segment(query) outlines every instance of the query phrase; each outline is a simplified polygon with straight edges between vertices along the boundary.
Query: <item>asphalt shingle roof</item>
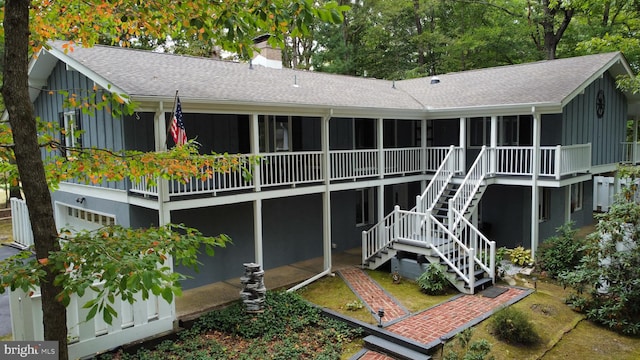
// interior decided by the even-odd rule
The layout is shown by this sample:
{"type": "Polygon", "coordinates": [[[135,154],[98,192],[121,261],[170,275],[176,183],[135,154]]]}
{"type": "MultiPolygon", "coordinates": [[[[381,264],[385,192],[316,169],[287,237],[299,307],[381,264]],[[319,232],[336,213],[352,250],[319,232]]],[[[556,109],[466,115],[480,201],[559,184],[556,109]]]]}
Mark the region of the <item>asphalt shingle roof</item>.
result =
{"type": "Polygon", "coordinates": [[[436,84],[430,84],[430,78],[424,78],[401,81],[396,85],[401,89],[411,94],[420,102],[430,109],[441,109],[523,104],[559,104],[589,80],[594,74],[606,70],[604,67],[612,60],[617,57],[620,53],[606,53],[594,55],[490,68],[447,74],[439,75],[440,83],[436,84]]]}
{"type": "Polygon", "coordinates": [[[373,108],[422,109],[421,105],[403,92],[393,89],[392,81],[360,78],[307,71],[284,69],[275,69],[257,66],[250,69],[249,64],[211,59],[105,46],[96,46],[92,48],[77,47],[66,54],[132,96],[147,96],[172,97],[177,89],[183,99],[206,99],[218,101],[271,103],[324,106],[336,106],[373,108]]]}
{"type": "MultiPolygon", "coordinates": [[[[170,98],[179,90],[181,98],[201,101],[296,106],[419,111],[427,109],[438,110],[536,104],[559,104],[593,79],[594,74],[601,74],[611,66],[616,58],[623,59],[620,53],[609,53],[452,73],[439,75],[440,83],[430,85],[431,77],[398,81],[390,81],[287,69],[274,69],[242,63],[106,46],[96,46],[91,48],[77,47],[66,55],[131,96],[170,98]]],[[[60,51],[62,43],[55,43],[55,47],[60,51]]]]}

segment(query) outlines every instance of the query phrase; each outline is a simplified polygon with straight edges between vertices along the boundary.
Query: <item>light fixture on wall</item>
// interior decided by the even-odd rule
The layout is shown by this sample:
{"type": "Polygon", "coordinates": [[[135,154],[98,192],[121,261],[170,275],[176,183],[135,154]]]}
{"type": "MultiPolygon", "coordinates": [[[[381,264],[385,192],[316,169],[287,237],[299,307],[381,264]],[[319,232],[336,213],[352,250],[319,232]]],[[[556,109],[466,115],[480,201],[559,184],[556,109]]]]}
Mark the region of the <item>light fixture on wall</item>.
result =
{"type": "Polygon", "coordinates": [[[76,197],[76,202],[82,204],[84,204],[85,200],[86,200],[85,197],[78,197],[77,199],[76,197]]]}

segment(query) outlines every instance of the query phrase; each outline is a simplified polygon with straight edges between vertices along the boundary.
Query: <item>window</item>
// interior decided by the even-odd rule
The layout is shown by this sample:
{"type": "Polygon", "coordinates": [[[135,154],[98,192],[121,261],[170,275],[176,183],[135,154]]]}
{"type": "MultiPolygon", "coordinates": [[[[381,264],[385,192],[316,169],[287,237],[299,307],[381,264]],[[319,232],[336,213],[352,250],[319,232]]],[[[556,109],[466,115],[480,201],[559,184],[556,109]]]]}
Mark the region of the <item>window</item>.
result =
{"type": "Polygon", "coordinates": [[[356,210],[356,225],[361,226],[366,225],[372,223],[373,215],[373,211],[372,207],[373,201],[373,194],[371,189],[357,189],[356,210]]]}
{"type": "Polygon", "coordinates": [[[551,193],[551,189],[547,188],[542,188],[538,194],[539,198],[538,207],[538,211],[539,221],[542,222],[546,221],[550,219],[550,213],[551,205],[550,207],[551,193]]]}
{"type": "Polygon", "coordinates": [[[261,152],[269,152],[290,151],[291,147],[291,125],[292,127],[291,117],[287,116],[273,116],[259,116],[259,146],[261,152]]]}
{"type": "Polygon", "coordinates": [[[572,213],[576,211],[582,210],[583,206],[583,183],[578,183],[576,184],[572,184],[571,187],[571,211],[572,213]]]}
{"type": "Polygon", "coordinates": [[[62,149],[62,154],[65,156],[71,156],[71,152],[68,148],[75,148],[82,147],[81,128],[81,119],[79,111],[67,111],[59,114],[60,128],[61,135],[60,142],[62,149]]]}

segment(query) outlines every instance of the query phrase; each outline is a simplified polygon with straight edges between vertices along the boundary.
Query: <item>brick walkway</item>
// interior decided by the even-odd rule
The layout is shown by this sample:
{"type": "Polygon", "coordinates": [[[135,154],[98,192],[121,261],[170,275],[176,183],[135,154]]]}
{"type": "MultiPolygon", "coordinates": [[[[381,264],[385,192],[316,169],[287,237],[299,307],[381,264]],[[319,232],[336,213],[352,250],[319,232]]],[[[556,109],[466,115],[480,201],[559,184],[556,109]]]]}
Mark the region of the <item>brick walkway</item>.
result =
{"type": "Polygon", "coordinates": [[[450,333],[455,330],[462,330],[470,323],[477,319],[498,309],[504,305],[524,294],[526,290],[514,288],[508,288],[507,292],[500,295],[495,298],[489,298],[478,295],[465,295],[414,315],[408,318],[398,322],[386,328],[386,330],[425,344],[438,339],[450,333]]]}
{"type": "MultiPolygon", "coordinates": [[[[444,337],[450,337],[470,326],[474,325],[502,306],[509,304],[520,299],[526,295],[527,290],[507,287],[507,291],[494,298],[490,298],[479,295],[463,295],[441,304],[416,314],[411,314],[384,290],[363,271],[356,267],[339,270],[344,280],[363,302],[372,310],[382,308],[386,309],[383,324],[394,320],[401,319],[385,327],[385,330],[415,341],[419,343],[426,344],[444,337]]],[[[369,351],[359,359],[362,360],[379,360],[392,359],[384,355],[369,351]]]]}
{"type": "Polygon", "coordinates": [[[347,284],[372,312],[376,312],[380,309],[384,309],[383,324],[409,315],[409,311],[401,305],[389,294],[385,291],[363,271],[356,267],[339,270],[339,273],[347,284]]]}

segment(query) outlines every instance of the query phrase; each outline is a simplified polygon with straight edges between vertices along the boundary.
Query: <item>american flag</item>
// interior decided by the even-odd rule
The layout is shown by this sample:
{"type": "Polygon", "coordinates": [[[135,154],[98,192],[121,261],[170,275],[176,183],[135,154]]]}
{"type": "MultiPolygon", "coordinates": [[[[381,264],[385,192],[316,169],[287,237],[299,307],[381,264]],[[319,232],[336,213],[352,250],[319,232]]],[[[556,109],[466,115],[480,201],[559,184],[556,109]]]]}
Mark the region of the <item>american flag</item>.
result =
{"type": "Polygon", "coordinates": [[[185,128],[183,121],[183,116],[181,108],[181,103],[178,97],[177,102],[176,111],[175,111],[171,126],[171,131],[175,145],[181,145],[186,144],[187,140],[185,128]]]}

